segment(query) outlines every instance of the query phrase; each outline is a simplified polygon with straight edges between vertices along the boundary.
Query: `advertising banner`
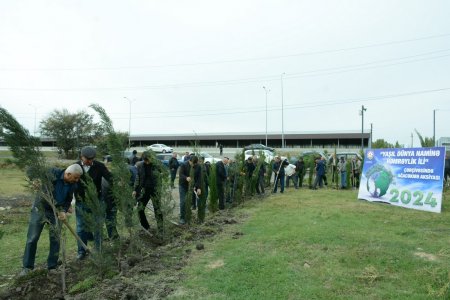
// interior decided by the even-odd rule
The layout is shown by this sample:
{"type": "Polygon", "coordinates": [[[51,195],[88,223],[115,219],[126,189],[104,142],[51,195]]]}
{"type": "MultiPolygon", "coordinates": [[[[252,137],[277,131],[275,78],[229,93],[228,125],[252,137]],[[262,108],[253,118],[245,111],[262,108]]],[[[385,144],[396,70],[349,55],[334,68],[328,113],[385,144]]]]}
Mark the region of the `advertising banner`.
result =
{"type": "Polygon", "coordinates": [[[402,207],[439,213],[441,212],[445,151],[445,147],[432,147],[430,148],[412,148],[390,149],[372,149],[366,150],[364,162],[359,189],[358,198],[374,202],[383,202],[402,207]]]}

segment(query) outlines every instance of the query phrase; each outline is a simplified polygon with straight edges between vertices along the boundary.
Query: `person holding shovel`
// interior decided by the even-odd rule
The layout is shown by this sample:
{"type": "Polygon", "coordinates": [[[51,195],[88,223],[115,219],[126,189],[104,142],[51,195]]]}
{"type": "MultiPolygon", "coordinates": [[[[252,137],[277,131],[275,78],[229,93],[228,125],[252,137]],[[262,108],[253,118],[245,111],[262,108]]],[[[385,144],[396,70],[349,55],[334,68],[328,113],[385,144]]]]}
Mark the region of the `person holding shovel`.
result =
{"type": "Polygon", "coordinates": [[[279,181],[280,183],[280,192],[284,194],[285,182],[285,171],[284,167],[289,165],[289,163],[286,158],[283,162],[279,156],[278,155],[275,159],[275,163],[273,164],[273,168],[272,168],[275,174],[274,187],[272,193],[277,193],[278,183],[279,181]]]}
{"type": "Polygon", "coordinates": [[[47,263],[48,270],[56,269],[59,255],[60,241],[60,223],[57,224],[55,217],[64,222],[66,219],[66,214],[69,210],[74,193],[78,186],[78,182],[83,172],[82,168],[77,164],[73,164],[64,170],[53,168],[49,174],[53,190],[50,192],[48,186],[42,185],[40,180],[35,179],[33,182],[34,187],[38,190],[37,195],[32,207],[31,212],[23,260],[23,269],[18,276],[24,276],[34,269],[35,260],[37,245],[45,223],[51,224],[49,231],[50,248],[47,263]]]}

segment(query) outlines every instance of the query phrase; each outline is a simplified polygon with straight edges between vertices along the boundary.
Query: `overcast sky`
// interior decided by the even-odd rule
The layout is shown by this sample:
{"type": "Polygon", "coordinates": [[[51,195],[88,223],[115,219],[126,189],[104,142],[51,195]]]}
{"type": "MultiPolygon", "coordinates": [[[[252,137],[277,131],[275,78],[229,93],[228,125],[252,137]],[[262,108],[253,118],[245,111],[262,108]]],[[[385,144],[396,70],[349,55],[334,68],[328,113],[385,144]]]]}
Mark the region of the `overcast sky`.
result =
{"type": "MultiPolygon", "coordinates": [[[[34,132],[35,112],[37,124],[53,110],[66,108],[71,112],[82,110],[93,113],[87,106],[93,102],[103,106],[112,119],[117,130],[128,131],[129,99],[133,101],[131,105],[131,134],[266,132],[266,93],[262,86],[268,88],[268,132],[282,132],[282,85],[283,89],[284,133],[295,132],[361,130],[360,106],[366,106],[364,125],[367,130],[372,122],[374,139],[383,138],[392,143],[396,141],[409,146],[415,128],[425,136],[433,136],[433,110],[436,109],[436,138],[450,135],[450,1],[445,0],[301,1],[132,1],[81,1],[1,0],[0,5],[0,105],[13,114],[30,132],[34,132]]],[[[414,145],[418,146],[418,138],[414,134],[414,145]]]]}

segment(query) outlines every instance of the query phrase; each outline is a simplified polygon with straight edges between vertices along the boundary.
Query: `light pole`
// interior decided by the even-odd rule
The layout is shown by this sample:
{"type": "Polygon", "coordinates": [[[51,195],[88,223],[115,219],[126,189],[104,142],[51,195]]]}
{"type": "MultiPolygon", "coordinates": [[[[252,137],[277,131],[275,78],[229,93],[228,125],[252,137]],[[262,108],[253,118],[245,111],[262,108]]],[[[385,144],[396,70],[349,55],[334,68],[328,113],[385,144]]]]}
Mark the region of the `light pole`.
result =
{"type": "Polygon", "coordinates": [[[281,93],[282,115],[282,148],[286,147],[285,146],[284,135],[284,103],[283,86],[283,76],[285,75],[284,71],[281,75],[281,93]]]}
{"type": "Polygon", "coordinates": [[[433,112],[433,146],[436,146],[435,131],[436,117],[436,113],[437,109],[434,109],[433,112]]]}
{"type": "Polygon", "coordinates": [[[129,102],[129,130],[128,147],[129,151],[131,147],[131,105],[133,101],[134,103],[135,99],[131,100],[127,97],[122,97],[125,99],[129,102]]]}
{"type": "Polygon", "coordinates": [[[362,129],[361,134],[362,132],[361,139],[361,148],[363,152],[364,149],[364,139],[363,135],[364,131],[364,111],[365,111],[368,109],[363,106],[365,105],[362,105],[362,108],[360,112],[361,112],[362,120],[362,129]]]}
{"type": "Polygon", "coordinates": [[[265,131],[266,129],[265,142],[266,147],[268,143],[267,124],[268,119],[267,110],[267,104],[268,92],[270,92],[270,89],[267,89],[264,85],[263,88],[265,91],[265,95],[266,95],[265,99],[266,111],[265,109],[266,116],[265,131]]]}
{"type": "Polygon", "coordinates": [[[34,130],[33,135],[36,136],[36,130],[37,114],[37,109],[41,107],[40,106],[36,106],[31,104],[27,104],[30,106],[34,109],[34,130]]]}

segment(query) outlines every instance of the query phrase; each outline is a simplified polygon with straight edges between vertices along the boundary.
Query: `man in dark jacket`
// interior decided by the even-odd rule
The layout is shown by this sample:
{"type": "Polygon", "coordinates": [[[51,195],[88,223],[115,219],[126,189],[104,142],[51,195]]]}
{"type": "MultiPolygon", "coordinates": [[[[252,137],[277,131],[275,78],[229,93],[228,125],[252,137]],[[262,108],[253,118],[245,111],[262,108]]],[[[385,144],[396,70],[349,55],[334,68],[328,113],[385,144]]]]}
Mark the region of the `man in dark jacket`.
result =
{"type": "Polygon", "coordinates": [[[189,187],[189,183],[191,180],[190,174],[190,170],[189,157],[187,161],[181,164],[179,168],[179,187],[180,209],[180,219],[179,223],[182,225],[186,223],[186,212],[185,208],[186,202],[186,198],[188,191],[189,187]]]}
{"type": "Polygon", "coordinates": [[[258,158],[254,157],[253,160],[254,165],[255,163],[255,167],[258,171],[258,178],[257,180],[256,191],[258,195],[264,195],[265,193],[265,183],[264,179],[266,175],[266,171],[265,162],[263,158],[256,159],[258,158]],[[259,171],[258,169],[259,166],[259,171]]]}
{"type": "Polygon", "coordinates": [[[300,157],[296,163],[295,163],[298,180],[298,186],[301,187],[302,187],[303,183],[303,181],[305,173],[305,165],[304,161],[302,157],[300,157]]]}
{"type": "Polygon", "coordinates": [[[217,162],[216,165],[216,182],[217,190],[219,198],[219,209],[224,211],[225,207],[225,186],[228,175],[227,174],[226,165],[228,164],[229,158],[225,156],[222,160],[217,162]]]}
{"type": "Polygon", "coordinates": [[[73,164],[64,170],[56,169],[52,169],[49,174],[53,190],[48,196],[53,196],[52,203],[47,202],[50,201],[43,196],[46,194],[46,187],[41,185],[40,179],[36,180],[33,178],[29,178],[36,183],[35,188],[41,190],[37,195],[32,207],[27,236],[27,240],[23,257],[23,268],[19,276],[25,275],[34,268],[35,258],[37,248],[37,244],[43,229],[45,223],[49,223],[54,227],[49,230],[50,247],[47,262],[48,269],[55,269],[57,265],[60,243],[59,241],[60,227],[56,225],[55,215],[52,206],[54,205],[58,219],[62,221],[66,219],[66,213],[69,209],[77,184],[83,171],[79,165],[73,164]]]}
{"type": "Polygon", "coordinates": [[[179,162],[177,158],[177,153],[174,152],[168,163],[170,172],[171,180],[171,187],[174,188],[174,182],[176,177],[177,171],[179,167],[179,162]]]}
{"type": "Polygon", "coordinates": [[[133,149],[132,156],[128,158],[128,161],[129,165],[133,166],[139,161],[141,160],[137,157],[137,152],[138,151],[134,150],[133,149]]]}
{"type": "MultiPolygon", "coordinates": [[[[113,201],[113,199],[104,199],[102,192],[102,178],[105,178],[111,185],[112,181],[112,175],[104,164],[96,160],[95,161],[96,151],[93,147],[87,146],[82,148],[80,158],[76,163],[80,165],[83,170],[83,174],[81,177],[81,183],[76,194],[76,211],[77,233],[82,241],[87,245],[88,240],[94,240],[96,249],[100,251],[102,239],[102,226],[105,212],[104,205],[104,200],[113,201]],[[96,188],[96,195],[88,195],[86,185],[89,182],[88,175],[96,188]],[[98,199],[92,199],[96,197],[98,199]]],[[[86,255],[85,249],[78,242],[78,259],[84,259],[86,255]]]]}
{"type": "Polygon", "coordinates": [[[275,174],[275,181],[274,186],[273,193],[276,193],[277,191],[278,186],[278,182],[280,182],[280,192],[284,194],[285,176],[285,171],[284,167],[288,165],[289,165],[289,163],[286,158],[283,162],[279,156],[278,155],[275,159],[275,163],[273,164],[273,168],[272,168],[275,174]]]}
{"type": "Polygon", "coordinates": [[[151,157],[151,153],[144,152],[142,156],[143,161],[136,163],[137,173],[133,192],[132,196],[136,198],[138,202],[138,214],[140,223],[144,229],[149,230],[150,226],[145,215],[145,209],[150,199],[152,200],[154,212],[157,223],[158,235],[162,238],[163,230],[163,216],[161,208],[161,192],[163,171],[161,167],[156,164],[156,157],[151,157]]]}
{"type": "Polygon", "coordinates": [[[316,177],[314,182],[313,189],[317,189],[317,185],[319,185],[321,187],[323,187],[323,180],[324,180],[326,164],[325,160],[320,157],[319,157],[317,158],[316,159],[316,177]]]}

